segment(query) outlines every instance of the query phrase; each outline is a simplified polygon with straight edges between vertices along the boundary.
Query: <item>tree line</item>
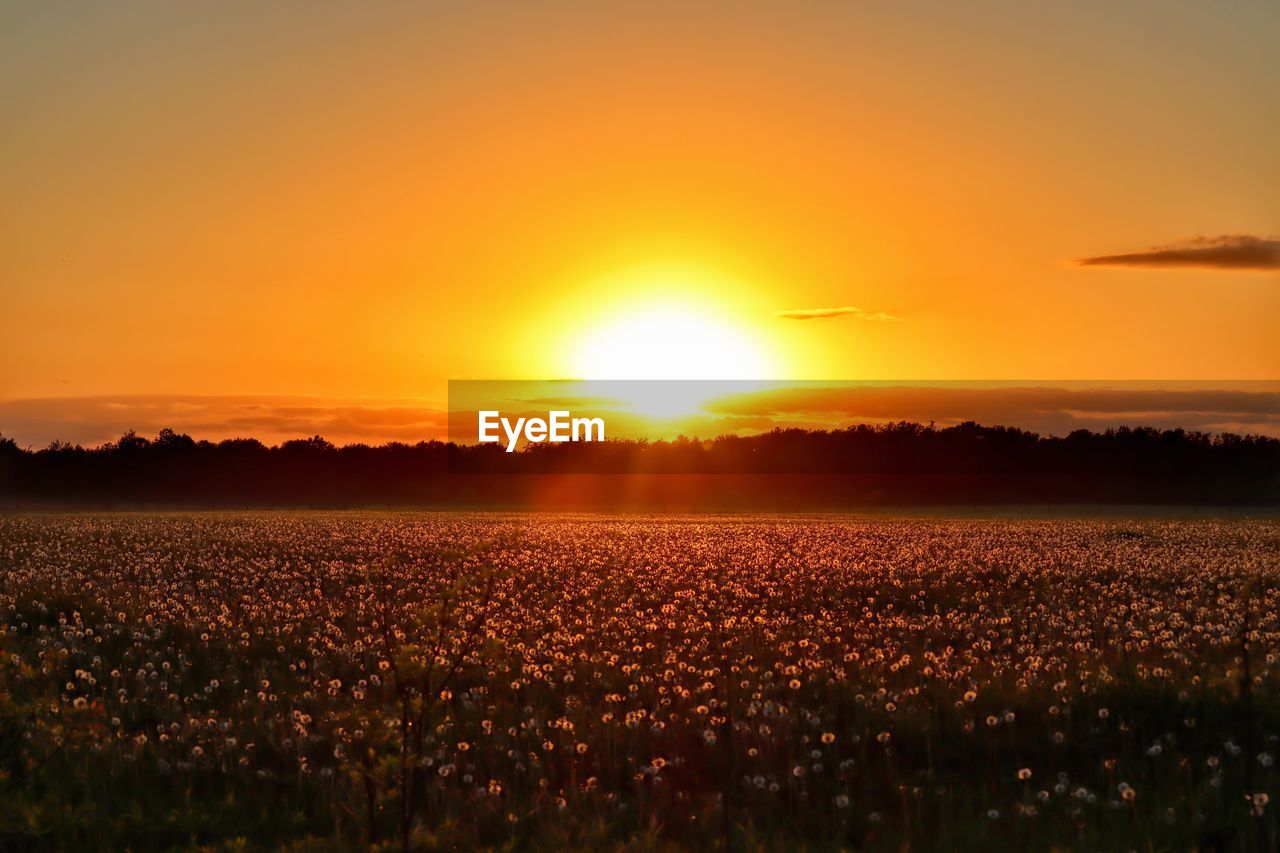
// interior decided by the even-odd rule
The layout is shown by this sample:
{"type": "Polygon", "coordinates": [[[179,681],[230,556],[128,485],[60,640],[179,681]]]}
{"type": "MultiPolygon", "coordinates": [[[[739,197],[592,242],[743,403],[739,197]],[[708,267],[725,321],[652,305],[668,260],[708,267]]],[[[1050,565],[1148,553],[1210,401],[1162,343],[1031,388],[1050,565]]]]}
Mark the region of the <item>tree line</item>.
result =
{"type": "Polygon", "coordinates": [[[337,446],[318,436],[268,446],[254,439],[198,440],[165,428],[152,440],[129,431],[116,441],[92,448],[60,442],[31,451],[0,435],[0,506],[441,506],[677,509],[838,507],[885,503],[1114,503],[1280,505],[1280,440],[1266,436],[1124,427],[1100,432],[1081,430],[1059,437],[970,422],[943,428],[906,422],[829,430],[780,429],[758,435],[664,441],[613,440],[587,444],[536,444],[510,455],[495,445],[462,445],[437,441],[337,446]]]}

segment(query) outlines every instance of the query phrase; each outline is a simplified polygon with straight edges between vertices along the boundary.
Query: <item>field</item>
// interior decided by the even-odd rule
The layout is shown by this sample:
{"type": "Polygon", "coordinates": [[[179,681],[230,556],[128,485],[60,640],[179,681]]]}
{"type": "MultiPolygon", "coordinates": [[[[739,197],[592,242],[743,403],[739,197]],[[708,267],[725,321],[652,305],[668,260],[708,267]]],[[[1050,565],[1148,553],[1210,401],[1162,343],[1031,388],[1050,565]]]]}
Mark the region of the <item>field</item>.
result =
{"type": "Polygon", "coordinates": [[[230,514],[4,515],[0,524],[0,848],[420,848],[1024,849],[1275,849],[1280,742],[1280,523],[1270,520],[690,517],[291,513],[230,514]]]}

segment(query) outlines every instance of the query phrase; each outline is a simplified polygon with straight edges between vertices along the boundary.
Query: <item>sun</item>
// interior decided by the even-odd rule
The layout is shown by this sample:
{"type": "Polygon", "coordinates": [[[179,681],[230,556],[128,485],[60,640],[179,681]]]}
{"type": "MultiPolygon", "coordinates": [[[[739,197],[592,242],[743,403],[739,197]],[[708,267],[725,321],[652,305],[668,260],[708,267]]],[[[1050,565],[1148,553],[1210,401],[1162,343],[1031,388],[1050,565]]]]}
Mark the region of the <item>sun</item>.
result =
{"type": "Polygon", "coordinates": [[[667,303],[629,307],[596,322],[580,340],[573,357],[575,375],[583,380],[581,392],[617,400],[628,410],[651,420],[671,421],[697,414],[707,400],[725,393],[727,382],[740,389],[744,382],[762,380],[774,373],[764,347],[725,313],[685,303],[667,303]]]}
{"type": "Polygon", "coordinates": [[[770,312],[763,296],[765,288],[744,276],[690,263],[656,262],[620,269],[588,279],[574,294],[574,303],[563,303],[555,324],[561,330],[556,348],[559,376],[580,381],[582,394],[623,401],[625,409],[649,419],[667,421],[666,427],[679,428],[682,417],[705,414],[704,404],[714,397],[777,380],[784,367],[781,352],[774,344],[776,331],[769,327],[770,312]]]}
{"type": "Polygon", "coordinates": [[[747,332],[727,319],[691,306],[671,304],[630,309],[594,325],[578,344],[574,358],[574,374],[585,379],[614,380],[744,380],[767,378],[772,371],[762,348],[747,332]]]}

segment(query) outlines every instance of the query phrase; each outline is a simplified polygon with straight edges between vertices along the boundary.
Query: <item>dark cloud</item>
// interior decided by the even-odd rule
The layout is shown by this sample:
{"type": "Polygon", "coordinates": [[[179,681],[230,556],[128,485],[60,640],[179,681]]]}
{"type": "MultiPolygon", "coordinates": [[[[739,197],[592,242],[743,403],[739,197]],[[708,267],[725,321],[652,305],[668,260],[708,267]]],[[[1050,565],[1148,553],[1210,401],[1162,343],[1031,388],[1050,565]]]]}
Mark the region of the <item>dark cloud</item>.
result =
{"type": "Polygon", "coordinates": [[[901,318],[882,312],[868,312],[858,307],[852,306],[788,310],[777,312],[776,316],[786,319],[801,320],[824,319],[849,316],[864,320],[873,321],[901,322],[901,318]]]}
{"type": "Polygon", "coordinates": [[[1139,252],[1089,257],[1077,260],[1076,264],[1084,266],[1175,268],[1203,268],[1250,271],[1280,269],[1280,238],[1248,235],[1224,235],[1215,237],[1198,237],[1139,252]]]}

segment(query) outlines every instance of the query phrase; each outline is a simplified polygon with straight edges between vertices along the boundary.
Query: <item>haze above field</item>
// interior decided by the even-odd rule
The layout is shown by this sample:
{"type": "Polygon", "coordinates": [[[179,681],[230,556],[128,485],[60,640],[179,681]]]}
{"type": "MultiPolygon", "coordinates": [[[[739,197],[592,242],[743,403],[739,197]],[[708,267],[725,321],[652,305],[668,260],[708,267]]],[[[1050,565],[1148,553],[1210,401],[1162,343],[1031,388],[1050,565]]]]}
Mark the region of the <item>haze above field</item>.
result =
{"type": "MultiPolygon", "coordinates": [[[[270,441],[320,432],[337,442],[441,437],[448,378],[687,378],[791,380],[1139,380],[1184,394],[1172,407],[1037,410],[1000,421],[982,416],[994,402],[945,414],[1052,431],[1123,421],[1276,434],[1274,396],[1232,408],[1193,394],[1280,376],[1274,325],[1280,313],[1280,111],[1280,8],[1271,2],[1033,5],[994,1],[951,8],[925,3],[819,5],[615,3],[444,5],[44,3],[6,6],[0,14],[0,94],[6,105],[0,272],[0,432],[36,446],[57,438],[90,443],[170,425],[208,439],[251,434],[270,441]]],[[[929,407],[902,405],[837,412],[850,419],[930,418],[929,407]]]]}

